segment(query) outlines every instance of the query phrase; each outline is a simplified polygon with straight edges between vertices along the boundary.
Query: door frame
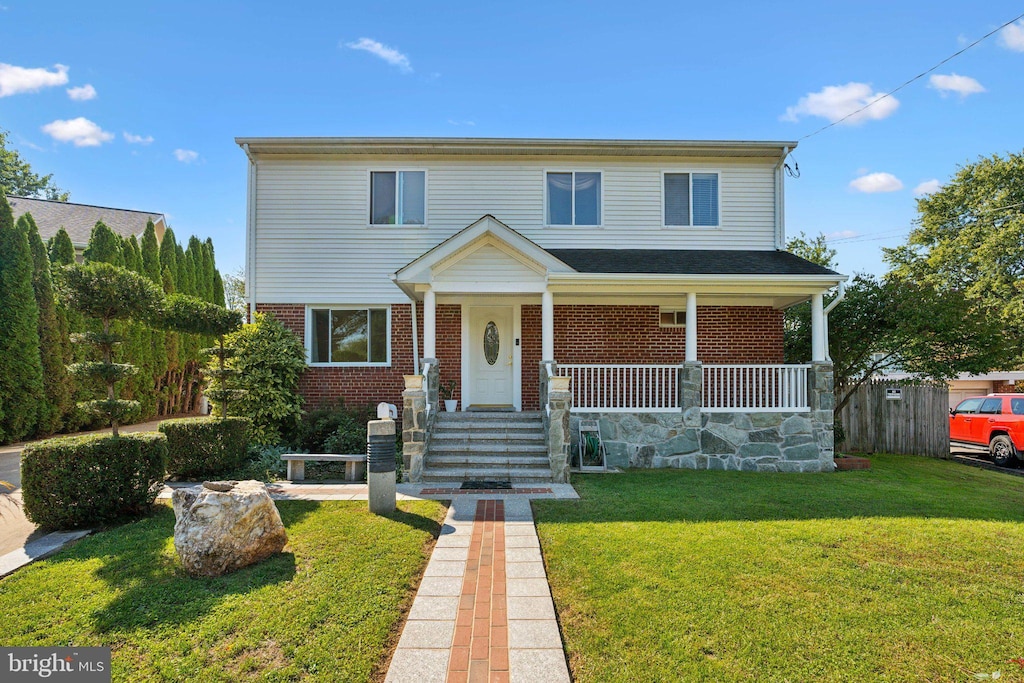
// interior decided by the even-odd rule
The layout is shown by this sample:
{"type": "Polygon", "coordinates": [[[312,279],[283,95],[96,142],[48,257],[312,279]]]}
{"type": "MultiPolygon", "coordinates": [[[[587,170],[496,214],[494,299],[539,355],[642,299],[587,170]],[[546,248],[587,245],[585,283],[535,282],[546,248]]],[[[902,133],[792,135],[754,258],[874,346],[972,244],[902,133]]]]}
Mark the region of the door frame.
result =
{"type": "Polygon", "coordinates": [[[461,320],[461,371],[462,401],[464,410],[472,405],[470,326],[471,308],[511,307],[512,312],[513,361],[512,370],[512,401],[513,409],[518,412],[522,411],[522,335],[521,302],[499,299],[490,300],[466,299],[451,301],[460,304],[461,320]]]}

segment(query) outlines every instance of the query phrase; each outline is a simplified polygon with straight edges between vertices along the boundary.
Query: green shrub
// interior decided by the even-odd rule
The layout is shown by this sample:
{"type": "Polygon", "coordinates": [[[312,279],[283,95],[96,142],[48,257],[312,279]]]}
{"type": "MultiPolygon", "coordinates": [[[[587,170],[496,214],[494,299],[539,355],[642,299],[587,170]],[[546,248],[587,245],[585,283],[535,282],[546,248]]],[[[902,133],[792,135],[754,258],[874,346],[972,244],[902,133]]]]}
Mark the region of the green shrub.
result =
{"type": "Polygon", "coordinates": [[[291,433],[288,440],[297,451],[313,453],[361,453],[365,451],[366,422],[375,418],[375,411],[371,407],[355,408],[346,407],[343,402],[320,407],[304,413],[291,433]],[[339,447],[350,448],[344,451],[332,450],[339,447]],[[359,441],[353,451],[349,446],[359,441]],[[347,438],[346,434],[356,434],[347,438]]]}
{"type": "Polygon", "coordinates": [[[57,438],[29,444],[22,453],[22,483],[24,508],[29,519],[44,528],[68,528],[99,525],[148,512],[162,486],[167,456],[167,441],[164,435],[156,433],[137,433],[118,436],[96,435],[57,438]]]}
{"type": "Polygon", "coordinates": [[[250,444],[247,450],[247,460],[238,468],[227,473],[224,477],[234,480],[246,480],[253,479],[258,481],[269,482],[283,478],[286,470],[286,463],[279,458],[282,454],[287,453],[304,452],[284,446],[263,446],[250,444]]]}
{"type": "Polygon", "coordinates": [[[227,336],[225,340],[226,344],[235,348],[235,353],[228,365],[238,371],[236,388],[244,392],[232,405],[232,413],[249,418],[253,421],[250,437],[255,444],[274,445],[283,442],[283,435],[292,430],[301,415],[302,399],[298,392],[299,378],[306,369],[305,348],[299,338],[270,314],[254,313],[254,322],[227,336]]]}
{"type": "Polygon", "coordinates": [[[161,422],[158,429],[167,437],[168,459],[168,474],[173,477],[186,478],[218,474],[241,465],[246,459],[249,423],[246,418],[219,418],[206,417],[166,420],[161,422]]]}

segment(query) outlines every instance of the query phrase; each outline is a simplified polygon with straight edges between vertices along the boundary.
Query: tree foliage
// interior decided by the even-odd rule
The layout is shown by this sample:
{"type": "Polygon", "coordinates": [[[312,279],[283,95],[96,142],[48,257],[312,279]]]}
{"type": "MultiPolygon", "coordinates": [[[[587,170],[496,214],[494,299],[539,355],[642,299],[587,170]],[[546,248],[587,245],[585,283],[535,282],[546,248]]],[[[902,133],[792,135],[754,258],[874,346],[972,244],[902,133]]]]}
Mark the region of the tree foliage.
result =
{"type": "Polygon", "coordinates": [[[292,430],[301,414],[302,399],[298,392],[299,378],[306,368],[304,346],[298,338],[272,315],[256,313],[252,324],[245,325],[235,333],[228,335],[226,341],[236,351],[229,365],[238,371],[237,385],[244,392],[236,403],[236,414],[250,418],[253,422],[250,436],[255,444],[272,445],[282,442],[282,435],[292,430]]]}
{"type": "Polygon", "coordinates": [[[27,197],[34,197],[65,202],[69,200],[70,194],[55,186],[52,181],[52,174],[41,176],[33,172],[28,162],[24,161],[16,150],[9,148],[9,132],[0,129],[0,194],[27,197]]]}
{"type": "Polygon", "coordinates": [[[933,194],[918,199],[918,217],[905,245],[884,252],[895,276],[928,284],[940,291],[960,291],[969,302],[997,317],[1011,343],[1011,350],[1000,365],[1007,369],[1024,362],[1024,343],[1020,334],[1024,331],[1024,154],[1010,154],[1005,157],[994,155],[960,167],[949,183],[933,194]]]}
{"type": "Polygon", "coordinates": [[[44,397],[38,321],[39,313],[33,286],[33,261],[26,232],[15,226],[12,211],[5,196],[0,193],[0,402],[0,440],[19,440],[33,433],[36,428],[44,397]]]}
{"type": "Polygon", "coordinates": [[[69,303],[86,315],[98,319],[102,331],[82,334],[79,339],[90,343],[99,351],[101,358],[99,362],[79,363],[69,366],[69,371],[77,375],[97,379],[106,385],[106,398],[88,402],[82,407],[104,416],[112,428],[114,437],[118,436],[118,426],[140,407],[137,401],[119,399],[117,389],[120,381],[135,374],[136,368],[132,364],[114,362],[114,349],[123,339],[111,328],[114,320],[149,319],[158,309],[163,296],[157,286],[143,276],[106,262],[95,262],[82,265],[75,264],[64,268],[62,290],[69,303]]]}

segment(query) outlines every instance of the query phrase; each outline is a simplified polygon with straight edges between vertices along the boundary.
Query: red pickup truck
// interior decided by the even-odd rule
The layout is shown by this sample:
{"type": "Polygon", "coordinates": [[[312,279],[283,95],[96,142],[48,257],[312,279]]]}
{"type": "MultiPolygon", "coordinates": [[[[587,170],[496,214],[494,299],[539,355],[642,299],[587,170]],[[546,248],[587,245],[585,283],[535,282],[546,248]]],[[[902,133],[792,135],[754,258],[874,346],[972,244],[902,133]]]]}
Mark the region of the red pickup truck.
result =
{"type": "Polygon", "coordinates": [[[950,411],[950,450],[980,450],[990,453],[995,464],[1002,466],[1011,465],[1024,451],[1024,394],[991,394],[987,396],[967,398],[950,411]]]}

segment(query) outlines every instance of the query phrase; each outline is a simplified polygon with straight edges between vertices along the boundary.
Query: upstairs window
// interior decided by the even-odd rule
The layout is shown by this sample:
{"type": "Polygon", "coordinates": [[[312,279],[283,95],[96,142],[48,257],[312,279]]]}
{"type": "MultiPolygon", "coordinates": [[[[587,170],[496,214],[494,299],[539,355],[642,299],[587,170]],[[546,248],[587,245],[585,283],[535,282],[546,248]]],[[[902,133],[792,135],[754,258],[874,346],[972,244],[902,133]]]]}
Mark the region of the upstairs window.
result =
{"type": "Polygon", "coordinates": [[[719,175],[715,173],[664,173],[664,225],[669,226],[709,226],[714,227],[719,225],[719,175]]]}
{"type": "Polygon", "coordinates": [[[371,176],[370,201],[370,224],[375,225],[425,225],[425,197],[426,171],[372,171],[371,176]]]}
{"type": "Polygon", "coordinates": [[[547,193],[547,225],[559,225],[596,226],[601,224],[601,172],[549,172],[546,179],[547,193]]]}
{"type": "Polygon", "coordinates": [[[311,312],[310,347],[310,362],[316,364],[387,365],[389,360],[388,308],[367,308],[347,309],[313,308],[311,312]]]}

